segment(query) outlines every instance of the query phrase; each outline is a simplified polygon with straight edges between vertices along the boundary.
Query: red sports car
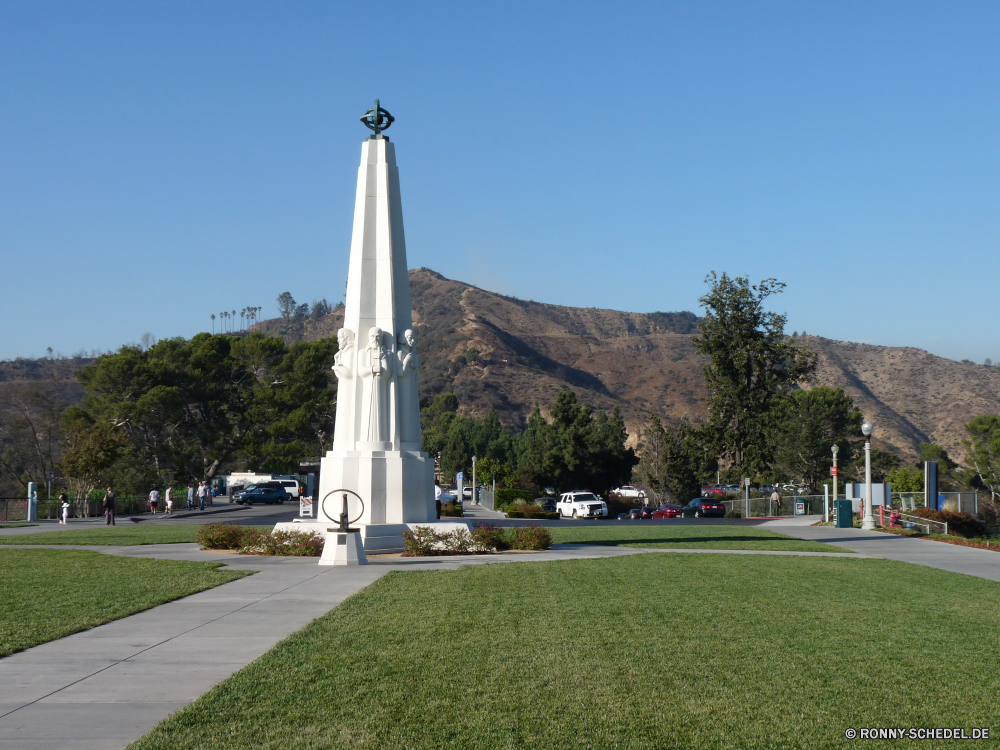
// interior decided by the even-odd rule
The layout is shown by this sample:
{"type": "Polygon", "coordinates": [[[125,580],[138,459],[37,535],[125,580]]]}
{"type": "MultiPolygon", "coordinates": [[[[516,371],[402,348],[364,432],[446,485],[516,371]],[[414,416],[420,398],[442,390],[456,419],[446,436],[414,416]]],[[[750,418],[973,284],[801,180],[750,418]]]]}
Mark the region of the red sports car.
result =
{"type": "Polygon", "coordinates": [[[671,518],[676,518],[682,516],[683,507],[679,505],[669,504],[663,504],[656,509],[652,514],[652,519],[671,518]]]}
{"type": "Polygon", "coordinates": [[[723,498],[727,497],[726,490],[722,487],[715,485],[702,485],[702,497],[716,497],[723,498]]]}

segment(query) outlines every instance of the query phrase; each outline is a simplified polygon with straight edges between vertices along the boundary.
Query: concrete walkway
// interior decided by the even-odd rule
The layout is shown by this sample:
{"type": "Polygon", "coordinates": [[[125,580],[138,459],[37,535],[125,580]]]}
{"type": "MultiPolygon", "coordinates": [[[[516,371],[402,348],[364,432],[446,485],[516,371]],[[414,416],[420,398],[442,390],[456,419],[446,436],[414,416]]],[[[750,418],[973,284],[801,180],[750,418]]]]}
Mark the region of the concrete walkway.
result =
{"type": "Polygon", "coordinates": [[[978,577],[994,581],[1000,581],[1000,552],[884,533],[857,529],[839,529],[832,527],[795,526],[785,525],[779,520],[759,525],[769,530],[798,538],[822,542],[847,549],[866,556],[895,560],[978,577]]]}

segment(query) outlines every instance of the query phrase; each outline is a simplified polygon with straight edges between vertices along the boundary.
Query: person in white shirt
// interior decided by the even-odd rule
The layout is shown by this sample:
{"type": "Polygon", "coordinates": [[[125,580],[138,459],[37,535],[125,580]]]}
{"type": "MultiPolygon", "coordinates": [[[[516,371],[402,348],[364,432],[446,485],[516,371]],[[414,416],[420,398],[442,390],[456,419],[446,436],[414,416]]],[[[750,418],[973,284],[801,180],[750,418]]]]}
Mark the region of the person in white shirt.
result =
{"type": "Polygon", "coordinates": [[[206,482],[202,481],[199,485],[197,493],[198,495],[200,506],[200,510],[204,510],[205,505],[205,501],[208,491],[207,487],[206,482]]]}
{"type": "Polygon", "coordinates": [[[173,502],[172,493],[172,486],[168,486],[165,493],[166,509],[165,513],[168,515],[172,513],[172,506],[173,502]]]}
{"type": "Polygon", "coordinates": [[[156,489],[152,489],[149,495],[149,500],[150,510],[153,515],[155,515],[159,500],[159,493],[156,489]]]}

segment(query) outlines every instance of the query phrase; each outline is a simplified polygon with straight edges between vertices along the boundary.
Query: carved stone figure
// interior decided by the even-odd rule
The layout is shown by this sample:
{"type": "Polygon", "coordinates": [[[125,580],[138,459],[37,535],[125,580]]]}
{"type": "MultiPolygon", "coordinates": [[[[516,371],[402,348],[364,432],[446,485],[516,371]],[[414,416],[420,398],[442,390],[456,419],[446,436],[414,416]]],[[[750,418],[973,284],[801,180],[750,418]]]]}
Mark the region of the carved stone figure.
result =
{"type": "Polygon", "coordinates": [[[416,333],[408,328],[400,337],[397,352],[398,361],[397,378],[399,385],[399,409],[401,416],[400,440],[405,443],[420,443],[419,400],[417,389],[417,371],[420,366],[416,346],[416,333]]]}
{"type": "Polygon", "coordinates": [[[364,384],[363,399],[364,410],[361,427],[361,440],[369,442],[381,442],[388,441],[388,383],[393,374],[392,352],[383,344],[382,329],[373,326],[369,332],[369,343],[363,352],[358,370],[364,384]]]}
{"type": "Polygon", "coordinates": [[[341,328],[338,332],[338,351],[335,356],[333,369],[338,379],[343,380],[353,378],[354,374],[354,369],[352,366],[354,355],[353,348],[354,332],[347,328],[341,328]]]}

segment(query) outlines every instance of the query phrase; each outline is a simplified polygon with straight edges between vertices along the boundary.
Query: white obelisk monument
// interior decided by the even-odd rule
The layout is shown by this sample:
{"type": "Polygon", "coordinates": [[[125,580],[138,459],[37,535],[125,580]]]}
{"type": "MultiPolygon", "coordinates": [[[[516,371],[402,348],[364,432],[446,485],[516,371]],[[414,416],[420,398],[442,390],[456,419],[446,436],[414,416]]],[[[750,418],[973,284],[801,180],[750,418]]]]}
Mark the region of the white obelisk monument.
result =
{"type": "Polygon", "coordinates": [[[395,119],[376,105],[361,120],[376,132],[362,144],[351,247],[344,324],[338,333],[339,349],[333,368],[338,379],[334,445],[322,459],[316,512],[318,523],[336,522],[342,510],[342,495],[329,495],[334,489],[350,489],[364,500],[364,512],[352,496],[350,504],[351,519],[360,514],[358,526],[364,527],[366,549],[400,546],[405,523],[435,521],[434,462],[422,451],[417,380],[420,365],[413,328],[398,171],[393,144],[380,132],[395,119]],[[374,540],[386,536],[386,545],[374,540]]]}

